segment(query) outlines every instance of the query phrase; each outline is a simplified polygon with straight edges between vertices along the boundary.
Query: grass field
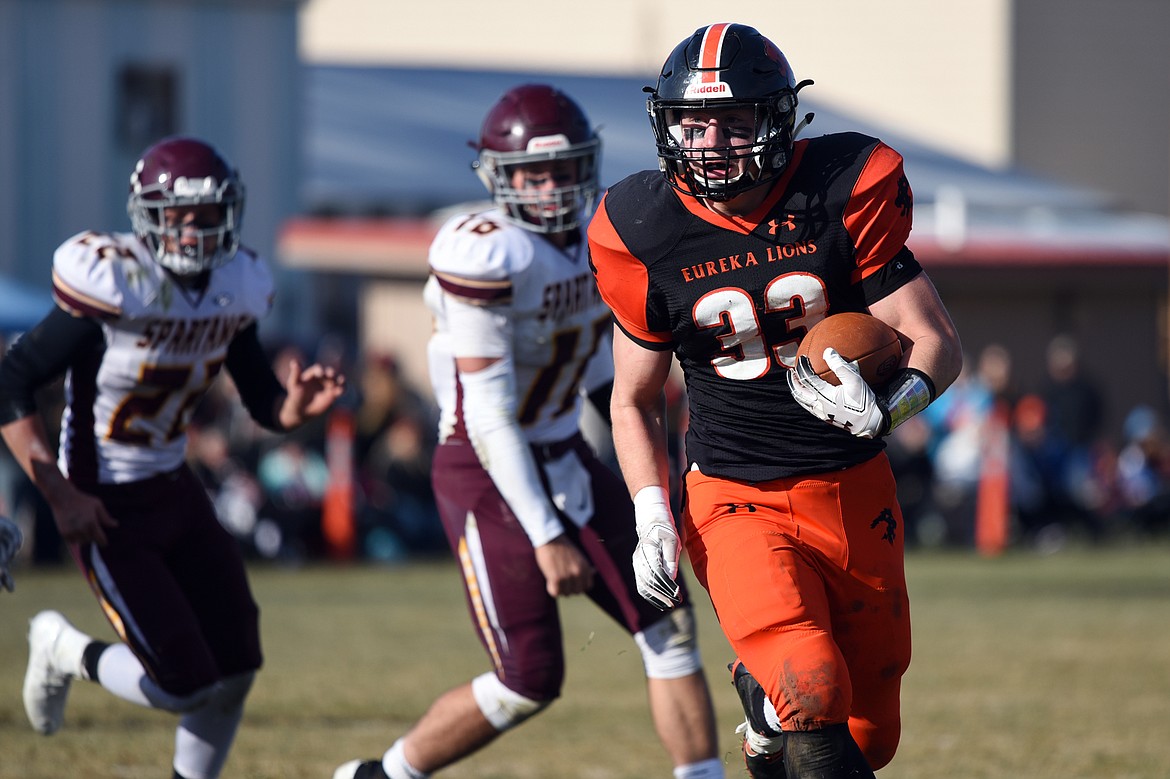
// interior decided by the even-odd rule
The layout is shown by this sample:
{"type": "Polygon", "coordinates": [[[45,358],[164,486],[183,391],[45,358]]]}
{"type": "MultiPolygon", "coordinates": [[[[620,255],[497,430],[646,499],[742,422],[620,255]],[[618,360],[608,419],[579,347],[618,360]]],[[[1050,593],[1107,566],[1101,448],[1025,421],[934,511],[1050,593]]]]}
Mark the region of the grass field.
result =
{"type": "MultiPolygon", "coordinates": [[[[904,732],[899,754],[880,779],[1166,779],[1170,771],[1170,547],[1164,543],[1143,548],[1078,550],[1042,557],[1020,552],[989,560],[958,553],[913,553],[907,559],[915,626],[915,655],[903,689],[904,732]]],[[[327,779],[346,758],[378,756],[441,691],[484,670],[486,664],[468,627],[453,566],[431,562],[393,568],[353,567],[254,568],[253,584],[262,609],[266,658],[225,776],[246,779],[327,779]]],[[[441,776],[486,779],[557,777],[581,779],[642,779],[670,776],[670,767],[652,735],[636,651],[630,642],[585,601],[564,602],[569,673],[564,697],[547,712],[441,776]]],[[[28,618],[44,607],[60,609],[79,626],[107,639],[112,635],[74,570],[20,570],[16,594],[0,594],[0,779],[94,778],[161,779],[168,778],[174,718],[116,700],[90,683],[74,683],[64,729],[48,739],[31,733],[19,697],[26,657],[25,629],[28,618]]],[[[730,653],[703,600],[701,642],[716,699],[721,741],[730,777],[744,776],[734,729],[741,716],[725,668],[730,653]]]]}

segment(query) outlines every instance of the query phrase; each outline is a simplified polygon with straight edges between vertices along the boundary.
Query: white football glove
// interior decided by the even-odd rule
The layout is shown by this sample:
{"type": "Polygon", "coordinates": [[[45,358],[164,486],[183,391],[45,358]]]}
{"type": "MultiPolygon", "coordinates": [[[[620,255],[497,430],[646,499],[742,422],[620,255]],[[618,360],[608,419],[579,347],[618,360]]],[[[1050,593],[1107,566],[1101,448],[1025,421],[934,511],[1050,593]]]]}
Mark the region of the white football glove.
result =
{"type": "Polygon", "coordinates": [[[633,565],[639,596],[665,612],[682,603],[677,577],[681,544],[667,500],[666,489],[656,486],[649,486],[641,489],[634,497],[634,503],[638,543],[633,556],[633,565]]]}
{"type": "Polygon", "coordinates": [[[884,405],[861,376],[856,364],[845,361],[836,350],[830,347],[824,351],[824,360],[840,381],[840,385],[833,385],[816,375],[807,356],[800,356],[795,369],[789,372],[787,377],[790,390],[795,400],[816,417],[861,438],[877,438],[889,431],[889,416],[884,405]]]}
{"type": "Polygon", "coordinates": [[[0,516],[0,586],[10,592],[14,591],[14,580],[8,568],[11,561],[23,544],[23,537],[20,528],[8,518],[0,516]]]}

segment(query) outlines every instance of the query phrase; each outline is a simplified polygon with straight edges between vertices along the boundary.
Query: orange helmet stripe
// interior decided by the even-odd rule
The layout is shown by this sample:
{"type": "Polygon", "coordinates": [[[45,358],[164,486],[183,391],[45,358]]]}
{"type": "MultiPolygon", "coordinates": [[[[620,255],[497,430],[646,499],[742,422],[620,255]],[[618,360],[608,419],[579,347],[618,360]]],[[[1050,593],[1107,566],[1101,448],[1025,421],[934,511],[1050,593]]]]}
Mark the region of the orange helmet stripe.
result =
{"type": "Polygon", "coordinates": [[[709,26],[704,34],[697,65],[703,70],[702,81],[706,83],[712,83],[719,80],[717,70],[721,61],[721,49],[730,23],[720,23],[709,26]]]}

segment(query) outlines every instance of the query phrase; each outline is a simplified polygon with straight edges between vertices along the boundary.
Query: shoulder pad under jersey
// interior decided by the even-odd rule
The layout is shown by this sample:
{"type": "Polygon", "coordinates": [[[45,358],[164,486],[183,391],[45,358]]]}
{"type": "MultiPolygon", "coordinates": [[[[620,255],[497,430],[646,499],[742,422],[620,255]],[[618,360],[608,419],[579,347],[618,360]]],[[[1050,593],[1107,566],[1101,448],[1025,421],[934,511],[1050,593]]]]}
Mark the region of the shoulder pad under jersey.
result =
{"type": "Polygon", "coordinates": [[[60,245],[54,254],[52,280],[53,296],[58,306],[76,316],[108,318],[121,316],[129,283],[147,271],[138,252],[145,251],[135,236],[123,233],[100,233],[89,231],[77,234],[60,245]]]}
{"type": "Polygon", "coordinates": [[[533,236],[523,229],[507,223],[494,210],[481,213],[457,215],[443,225],[432,243],[429,254],[429,263],[431,270],[443,291],[475,305],[497,305],[511,302],[513,277],[528,268],[533,258],[533,236]]]}
{"type": "MultiPolygon", "coordinates": [[[[275,292],[273,275],[267,263],[251,249],[241,245],[232,260],[213,272],[224,276],[228,287],[241,297],[248,312],[258,320],[268,314],[272,308],[275,292]]],[[[215,283],[222,283],[217,279],[215,283]]]]}

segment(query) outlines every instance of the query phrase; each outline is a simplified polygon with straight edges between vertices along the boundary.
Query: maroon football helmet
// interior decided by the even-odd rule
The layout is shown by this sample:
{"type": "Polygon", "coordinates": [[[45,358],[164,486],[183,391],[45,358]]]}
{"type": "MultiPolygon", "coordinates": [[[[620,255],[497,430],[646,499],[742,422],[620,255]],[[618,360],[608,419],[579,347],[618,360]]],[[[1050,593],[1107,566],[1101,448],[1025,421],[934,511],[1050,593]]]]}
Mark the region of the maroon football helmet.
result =
{"type": "Polygon", "coordinates": [[[170,137],[146,149],[131,175],[127,209],[135,233],[147,246],[161,265],[180,275],[195,274],[218,267],[231,259],[238,248],[245,196],[244,187],[236,171],[215,148],[203,141],[188,137],[170,137]],[[165,208],[201,206],[207,204],[219,205],[219,218],[214,224],[200,224],[192,228],[168,227],[164,212],[165,208]],[[185,245],[180,241],[184,230],[189,234],[194,228],[199,240],[185,245]]]}
{"type": "Polygon", "coordinates": [[[670,184],[696,197],[723,201],[780,176],[788,164],[795,136],[812,117],[809,113],[799,127],[795,126],[798,91],[812,81],[797,82],[781,49],[755,29],[742,24],[722,23],[700,28],[677,45],[664,63],[655,88],[645,88],[650,94],[647,104],[661,166],[670,184]],[[698,150],[684,148],[680,116],[687,109],[711,109],[735,107],[754,117],[756,132],[754,143],[741,146],[728,145],[698,150]],[[724,161],[724,167],[743,170],[737,178],[708,178],[700,174],[705,160],[724,161]],[[729,163],[746,157],[750,163],[739,168],[729,163]]]}
{"type": "Polygon", "coordinates": [[[491,193],[496,204],[510,221],[526,229],[543,233],[558,233],[576,228],[591,210],[598,190],[598,170],[600,141],[580,106],[566,94],[550,85],[526,84],[514,88],[505,93],[488,113],[483,122],[478,144],[479,158],[472,165],[491,193]],[[514,187],[510,178],[515,166],[550,161],[576,161],[577,167],[576,183],[549,190],[527,190],[514,187]]]}

